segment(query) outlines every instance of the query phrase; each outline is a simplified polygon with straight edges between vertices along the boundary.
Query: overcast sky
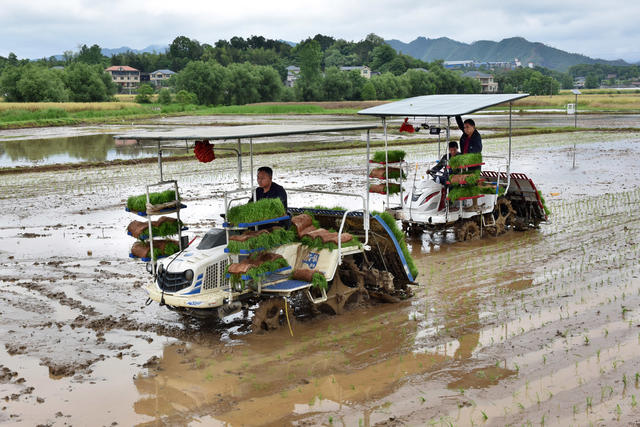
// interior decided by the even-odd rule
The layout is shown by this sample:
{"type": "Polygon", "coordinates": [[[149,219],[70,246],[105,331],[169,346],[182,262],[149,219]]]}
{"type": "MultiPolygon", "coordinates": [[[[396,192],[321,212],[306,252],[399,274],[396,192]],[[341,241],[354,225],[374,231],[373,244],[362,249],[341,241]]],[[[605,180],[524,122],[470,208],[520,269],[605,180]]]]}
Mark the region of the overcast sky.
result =
{"type": "Polygon", "coordinates": [[[404,0],[386,1],[368,0],[262,1],[130,0],[0,0],[0,55],[5,57],[12,51],[20,58],[40,58],[62,53],[66,50],[76,51],[80,44],[97,44],[105,48],[117,48],[123,46],[140,49],[153,44],[168,44],[177,36],[184,35],[210,45],[222,38],[257,35],[296,42],[319,33],[349,40],[361,40],[370,32],[387,39],[393,38],[408,42],[419,36],[430,38],[447,37],[467,43],[479,40],[495,40],[517,36],[564,50],[605,59],[622,59],[635,62],[640,60],[640,3],[635,0],[536,0],[532,1],[486,0],[404,0]]]}

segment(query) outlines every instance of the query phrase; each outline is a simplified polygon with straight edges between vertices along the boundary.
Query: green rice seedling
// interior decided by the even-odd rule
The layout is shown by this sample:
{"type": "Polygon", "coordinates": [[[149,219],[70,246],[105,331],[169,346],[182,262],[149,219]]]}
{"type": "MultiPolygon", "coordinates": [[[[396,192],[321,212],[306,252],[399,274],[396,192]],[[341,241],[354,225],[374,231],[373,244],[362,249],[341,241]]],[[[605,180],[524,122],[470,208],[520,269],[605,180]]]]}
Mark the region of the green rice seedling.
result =
{"type": "Polygon", "coordinates": [[[385,151],[376,151],[371,159],[375,162],[382,163],[386,161],[390,163],[403,161],[406,155],[406,152],[402,150],[388,150],[385,157],[385,151]]]}
{"type": "Polygon", "coordinates": [[[463,154],[455,156],[449,159],[449,166],[453,169],[458,169],[467,165],[474,165],[482,163],[482,153],[469,153],[467,154],[463,154]]]}
{"type": "MultiPolygon", "coordinates": [[[[152,205],[156,205],[172,201],[176,199],[175,190],[167,190],[162,192],[150,193],[149,196],[149,200],[152,205]]],[[[144,195],[132,196],[127,199],[127,207],[130,211],[137,212],[146,212],[146,205],[147,201],[146,194],[142,194],[144,195]]]]}
{"type": "Polygon", "coordinates": [[[325,292],[328,288],[328,285],[325,276],[321,273],[317,272],[312,275],[312,287],[319,290],[325,290],[325,292]]]}
{"type": "Polygon", "coordinates": [[[228,210],[227,221],[232,224],[251,223],[284,216],[286,212],[280,199],[277,198],[273,199],[262,199],[256,202],[235,206],[228,210]]]}
{"type": "MultiPolygon", "coordinates": [[[[154,237],[163,237],[170,236],[178,234],[179,230],[183,224],[181,221],[168,221],[163,223],[159,226],[152,226],[152,232],[154,237]]],[[[140,234],[139,239],[144,240],[148,238],[148,228],[140,234]]]]}
{"type": "Polygon", "coordinates": [[[631,407],[634,408],[637,406],[637,403],[635,395],[632,395],[631,398],[631,407]]]}

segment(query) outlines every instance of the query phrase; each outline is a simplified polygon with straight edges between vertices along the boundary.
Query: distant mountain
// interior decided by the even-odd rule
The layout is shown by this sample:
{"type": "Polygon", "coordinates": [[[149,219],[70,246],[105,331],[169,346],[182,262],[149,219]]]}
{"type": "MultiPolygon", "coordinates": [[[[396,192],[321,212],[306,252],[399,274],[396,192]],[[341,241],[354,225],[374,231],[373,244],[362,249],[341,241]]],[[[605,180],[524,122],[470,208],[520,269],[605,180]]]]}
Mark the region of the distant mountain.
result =
{"type": "Polygon", "coordinates": [[[281,39],[276,40],[278,41],[289,45],[292,47],[294,47],[298,44],[295,42],[293,42],[281,39]]]}
{"type": "Polygon", "coordinates": [[[473,60],[481,62],[498,61],[513,61],[516,57],[524,64],[531,62],[544,67],[560,71],[566,71],[570,66],[580,64],[605,63],[613,65],[630,65],[622,60],[609,61],[600,59],[594,59],[580,54],[570,53],[536,42],[530,42],[521,37],[516,37],[504,39],[499,42],[484,40],[478,41],[468,44],[456,41],[445,37],[433,39],[419,37],[409,43],[405,43],[396,39],[384,41],[398,51],[425,61],[443,60],[447,61],[466,60],[473,60]]]}
{"type": "Polygon", "coordinates": [[[129,51],[136,53],[145,53],[143,52],[152,53],[164,53],[170,47],[167,45],[150,45],[143,49],[133,49],[125,46],[123,47],[113,49],[103,48],[101,50],[103,55],[110,57],[116,54],[120,54],[129,51]]]}

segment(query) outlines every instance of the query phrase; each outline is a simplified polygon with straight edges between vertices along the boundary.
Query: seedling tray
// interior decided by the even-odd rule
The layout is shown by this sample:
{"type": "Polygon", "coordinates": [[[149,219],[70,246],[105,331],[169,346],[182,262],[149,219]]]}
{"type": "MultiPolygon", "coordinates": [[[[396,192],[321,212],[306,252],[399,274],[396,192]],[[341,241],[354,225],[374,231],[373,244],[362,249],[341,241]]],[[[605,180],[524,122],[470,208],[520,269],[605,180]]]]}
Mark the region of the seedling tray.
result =
{"type": "MultiPolygon", "coordinates": [[[[266,249],[262,248],[257,248],[253,249],[240,249],[238,253],[241,254],[245,255],[250,254],[256,252],[264,251],[266,249]]],[[[225,248],[224,251],[226,253],[230,253],[228,248],[225,248]]]]}
{"type": "MultiPolygon", "coordinates": [[[[483,163],[471,164],[467,165],[463,165],[455,169],[463,169],[467,168],[480,166],[485,165],[484,161],[483,163]]],[[[452,169],[452,167],[448,165],[446,166],[448,169],[452,169]]]]}
{"type": "MultiPolygon", "coordinates": [[[[142,241],[144,241],[148,239],[148,236],[145,235],[138,238],[142,241]]],[[[190,229],[187,227],[183,227],[182,226],[181,231],[186,231],[190,229]]],[[[132,233],[128,231],[127,230],[127,235],[133,237],[132,233]]],[[[157,237],[167,237],[165,236],[154,236],[157,237]]]]}
{"type": "MultiPolygon", "coordinates": [[[[129,257],[134,259],[138,259],[144,262],[149,262],[151,261],[151,257],[144,257],[140,258],[136,256],[131,253],[129,253],[129,257]]],[[[160,259],[168,257],[168,255],[162,255],[160,256],[159,256],[155,259],[160,259]]]]}
{"type": "Polygon", "coordinates": [[[269,224],[286,220],[290,219],[290,215],[286,215],[281,217],[270,219],[260,221],[251,223],[240,223],[236,225],[226,222],[222,223],[224,228],[235,229],[244,229],[262,225],[269,224]]]}
{"type": "MultiPolygon", "coordinates": [[[[187,208],[187,205],[181,203],[179,208],[171,208],[163,209],[159,211],[153,212],[152,215],[159,215],[173,213],[181,209],[183,209],[187,208]]],[[[125,207],[125,211],[133,213],[143,217],[147,217],[147,212],[145,211],[132,211],[127,207],[125,207]]]]}
{"type": "MultiPolygon", "coordinates": [[[[273,271],[272,272],[268,272],[261,276],[265,277],[270,275],[279,273],[285,271],[289,270],[292,268],[289,266],[287,266],[273,271]]],[[[247,275],[243,275],[242,274],[241,279],[245,281],[252,280],[251,276],[247,275]]],[[[232,276],[228,273],[227,272],[226,277],[226,278],[230,278],[232,276]]]]}

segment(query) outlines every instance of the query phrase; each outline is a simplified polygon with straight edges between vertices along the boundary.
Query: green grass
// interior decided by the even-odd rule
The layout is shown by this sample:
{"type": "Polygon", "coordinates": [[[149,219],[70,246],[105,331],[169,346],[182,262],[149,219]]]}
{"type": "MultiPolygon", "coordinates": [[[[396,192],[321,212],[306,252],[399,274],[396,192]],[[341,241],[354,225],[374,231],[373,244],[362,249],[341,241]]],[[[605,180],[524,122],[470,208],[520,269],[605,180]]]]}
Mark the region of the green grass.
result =
{"type": "Polygon", "coordinates": [[[326,108],[321,106],[290,103],[272,104],[259,104],[232,106],[203,106],[187,104],[137,104],[130,102],[60,103],[8,103],[0,102],[0,129],[39,126],[56,126],[89,123],[107,123],[120,122],[124,120],[137,120],[165,116],[227,114],[286,114],[290,115],[303,114],[356,114],[359,109],[347,108],[326,108]]]}
{"type": "MultiPolygon", "coordinates": [[[[174,190],[166,190],[166,191],[154,193],[150,193],[149,196],[150,203],[154,205],[169,202],[175,200],[176,195],[174,190]]],[[[131,211],[136,212],[146,212],[146,194],[135,196],[129,197],[127,201],[127,206],[131,211]]]]}
{"type": "Polygon", "coordinates": [[[230,253],[238,254],[242,250],[251,250],[259,248],[262,248],[266,250],[282,245],[295,241],[296,239],[295,231],[283,229],[277,229],[269,233],[264,233],[243,242],[240,241],[230,240],[227,246],[230,253]]]}
{"type": "Polygon", "coordinates": [[[389,163],[403,161],[405,157],[406,152],[402,150],[387,150],[387,155],[385,158],[385,151],[376,151],[372,159],[375,162],[382,163],[388,161],[389,163]]]}
{"type": "Polygon", "coordinates": [[[256,202],[240,205],[229,209],[227,216],[227,221],[232,224],[250,223],[281,217],[285,215],[285,210],[281,200],[277,198],[275,199],[262,199],[256,202]]]}
{"type": "Polygon", "coordinates": [[[467,154],[463,154],[457,155],[449,159],[449,166],[453,169],[457,169],[463,167],[467,165],[473,165],[477,164],[482,163],[482,153],[469,153],[467,154]]]}
{"type": "Polygon", "coordinates": [[[404,233],[399,229],[396,220],[389,214],[385,212],[381,213],[374,211],[372,213],[373,216],[379,215],[391,230],[399,244],[414,280],[418,277],[418,270],[413,259],[410,254],[407,246],[404,233]]]}

